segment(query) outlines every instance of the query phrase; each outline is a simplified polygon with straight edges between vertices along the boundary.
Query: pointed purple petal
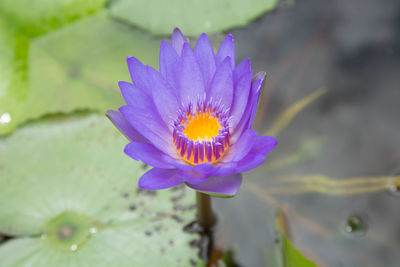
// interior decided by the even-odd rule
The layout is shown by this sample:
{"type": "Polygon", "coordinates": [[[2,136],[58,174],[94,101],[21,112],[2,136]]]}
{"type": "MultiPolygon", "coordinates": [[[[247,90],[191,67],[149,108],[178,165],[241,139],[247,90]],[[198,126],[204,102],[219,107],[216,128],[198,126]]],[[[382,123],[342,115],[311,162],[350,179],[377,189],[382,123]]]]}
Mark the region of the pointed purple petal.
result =
{"type": "Polygon", "coordinates": [[[252,109],[251,107],[251,112],[250,117],[248,121],[247,128],[248,128],[252,127],[256,114],[259,102],[260,95],[261,95],[264,83],[266,77],[266,73],[264,72],[258,72],[253,79],[252,86],[252,91],[254,99],[252,109]]]}
{"type": "Polygon", "coordinates": [[[236,84],[242,76],[244,74],[249,72],[252,73],[251,65],[250,63],[250,59],[246,59],[244,60],[234,68],[233,75],[234,83],[236,84]]]}
{"type": "Polygon", "coordinates": [[[212,99],[215,103],[221,101],[222,104],[227,108],[231,106],[233,97],[233,84],[232,69],[230,63],[230,58],[228,57],[218,66],[208,91],[207,94],[208,99],[212,99]]]}
{"type": "Polygon", "coordinates": [[[211,80],[214,75],[216,69],[215,56],[213,49],[208,39],[207,35],[204,32],[198,39],[196,45],[194,49],[194,53],[196,57],[200,67],[201,71],[203,74],[203,76],[206,88],[207,88],[211,80]]]}
{"type": "Polygon", "coordinates": [[[186,171],[184,171],[182,170],[178,172],[178,176],[184,181],[193,184],[198,184],[204,182],[207,178],[208,180],[209,175],[200,173],[198,173],[192,170],[186,171]]]}
{"type": "Polygon", "coordinates": [[[114,124],[129,140],[139,142],[147,142],[147,141],[135,128],[131,126],[125,118],[117,111],[111,110],[107,110],[107,115],[109,118],[114,124]]]}
{"type": "Polygon", "coordinates": [[[231,108],[231,126],[234,131],[237,125],[240,121],[247,105],[247,102],[249,98],[250,89],[251,87],[251,72],[247,72],[243,74],[240,78],[235,84],[234,90],[233,101],[231,108]]]}
{"type": "Polygon", "coordinates": [[[188,42],[187,41],[185,37],[182,33],[178,28],[175,28],[171,37],[171,44],[179,56],[181,55],[184,44],[188,42]]]}
{"type": "Polygon", "coordinates": [[[228,173],[240,173],[248,171],[257,167],[265,162],[265,158],[268,153],[276,147],[277,141],[274,137],[270,136],[257,136],[253,145],[250,150],[243,158],[236,162],[228,162],[226,163],[222,162],[219,170],[214,174],[215,176],[228,173]]]}
{"type": "Polygon", "coordinates": [[[119,108],[119,110],[125,119],[144,137],[151,143],[159,149],[164,152],[172,156],[176,155],[176,151],[172,142],[172,132],[167,128],[162,120],[156,112],[149,110],[145,108],[136,107],[127,105],[119,108]]]}
{"type": "Polygon", "coordinates": [[[152,144],[146,143],[131,142],[125,147],[124,151],[127,155],[135,160],[144,162],[146,164],[157,168],[170,169],[175,169],[175,167],[169,164],[164,160],[167,155],[153,146],[152,144]]]}
{"type": "Polygon", "coordinates": [[[253,123],[257,108],[263,84],[265,77],[265,73],[260,71],[253,79],[252,84],[247,105],[243,114],[239,122],[236,127],[233,131],[231,140],[234,144],[241,135],[243,131],[251,127],[253,123]]]}
{"type": "Polygon", "coordinates": [[[185,43],[183,47],[182,55],[181,60],[182,60],[181,64],[180,81],[179,86],[181,102],[184,107],[188,106],[189,102],[196,103],[199,97],[203,96],[205,92],[204,82],[201,71],[193,52],[189,44],[185,43]]]}
{"type": "Polygon", "coordinates": [[[205,181],[201,183],[196,185],[192,184],[188,184],[189,187],[196,190],[207,193],[211,193],[218,194],[226,196],[232,196],[236,194],[242,182],[242,178],[241,174],[233,174],[228,176],[222,177],[210,177],[205,181]]]}
{"type": "Polygon", "coordinates": [[[185,162],[178,156],[177,158],[173,158],[169,157],[168,159],[168,157],[164,159],[166,162],[172,165],[177,169],[184,171],[191,171],[193,170],[193,166],[190,165],[185,162]]]}
{"type": "Polygon", "coordinates": [[[179,58],[177,53],[176,52],[169,43],[163,40],[161,43],[160,49],[159,62],[159,67],[161,75],[162,75],[173,88],[178,88],[178,66],[179,58]]]}
{"type": "Polygon", "coordinates": [[[240,173],[246,172],[251,170],[257,167],[265,162],[265,155],[253,152],[251,152],[247,154],[243,159],[236,163],[237,166],[236,171],[240,173]]]}
{"type": "Polygon", "coordinates": [[[254,77],[254,81],[251,85],[252,89],[250,90],[255,93],[254,97],[255,99],[253,104],[254,104],[252,108],[248,126],[246,127],[252,127],[253,125],[254,119],[256,116],[258,105],[258,104],[262,90],[264,85],[264,81],[267,74],[264,72],[258,72],[254,77]]]}
{"type": "Polygon", "coordinates": [[[145,94],[149,95],[151,94],[150,89],[151,89],[148,84],[147,78],[147,74],[145,66],[137,59],[134,57],[131,56],[127,57],[127,62],[130,75],[134,85],[139,89],[143,91],[145,94]]]}
{"type": "Polygon", "coordinates": [[[193,170],[199,173],[208,174],[209,174],[213,173],[216,169],[216,168],[213,164],[209,163],[204,163],[200,164],[193,166],[193,170]]]}
{"type": "Polygon", "coordinates": [[[183,181],[177,174],[177,170],[171,170],[165,169],[153,168],[147,172],[140,178],[138,183],[139,187],[140,187],[147,190],[156,190],[168,188],[178,185],[183,183],[183,181]]]}
{"type": "Polygon", "coordinates": [[[139,89],[134,85],[130,83],[124,81],[120,81],[118,84],[120,88],[122,94],[125,101],[128,105],[133,105],[137,106],[138,105],[143,105],[151,107],[153,104],[152,105],[152,100],[149,95],[145,94],[142,90],[139,89]]]}
{"type": "Polygon", "coordinates": [[[276,138],[272,136],[257,136],[255,143],[251,151],[253,152],[263,154],[261,155],[266,155],[274,149],[277,144],[278,143],[276,138]]]}
{"type": "Polygon", "coordinates": [[[212,176],[219,177],[224,177],[233,174],[238,173],[240,172],[236,171],[237,167],[237,163],[235,162],[229,162],[223,163],[225,162],[219,162],[221,163],[217,166],[220,168],[217,168],[215,172],[212,173],[212,176]]]}
{"type": "Polygon", "coordinates": [[[232,70],[235,66],[235,55],[234,40],[232,34],[228,34],[223,41],[220,46],[216,56],[216,65],[218,66],[226,57],[230,57],[231,65],[232,70]]]}
{"type": "Polygon", "coordinates": [[[240,160],[248,154],[253,147],[255,142],[256,142],[257,134],[254,130],[250,129],[249,129],[245,131],[235,144],[232,145],[229,149],[226,156],[225,155],[221,162],[228,162],[233,161],[235,162],[240,160]]]}
{"type": "Polygon", "coordinates": [[[161,75],[161,74],[151,67],[147,66],[149,78],[151,79],[153,87],[152,94],[153,100],[160,116],[164,121],[168,125],[172,125],[173,121],[177,116],[177,110],[180,106],[172,88],[161,75]]]}

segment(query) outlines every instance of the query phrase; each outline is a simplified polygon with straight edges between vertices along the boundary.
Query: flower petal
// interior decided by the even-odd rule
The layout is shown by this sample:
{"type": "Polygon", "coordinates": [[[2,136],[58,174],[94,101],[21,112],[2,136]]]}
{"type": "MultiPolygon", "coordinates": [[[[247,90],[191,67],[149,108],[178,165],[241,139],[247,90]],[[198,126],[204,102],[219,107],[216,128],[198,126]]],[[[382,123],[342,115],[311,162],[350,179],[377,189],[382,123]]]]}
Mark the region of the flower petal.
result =
{"type": "Polygon", "coordinates": [[[199,173],[208,174],[213,173],[216,169],[216,168],[213,164],[209,163],[203,163],[201,164],[200,164],[193,166],[193,170],[199,173]]]}
{"type": "Polygon", "coordinates": [[[118,84],[120,88],[122,94],[125,101],[128,105],[143,105],[151,107],[153,105],[152,103],[152,99],[146,94],[141,90],[139,89],[134,85],[130,83],[124,81],[120,81],[118,84]]]}
{"type": "Polygon", "coordinates": [[[144,137],[151,143],[159,149],[173,157],[177,154],[172,143],[172,135],[171,131],[167,128],[161,118],[153,111],[143,108],[127,105],[119,108],[119,110],[126,120],[144,137]]]}
{"type": "Polygon", "coordinates": [[[165,169],[153,168],[147,172],[139,179],[138,183],[139,187],[140,187],[147,190],[156,190],[168,188],[178,185],[183,183],[183,181],[177,174],[177,170],[171,169],[173,170],[165,169]]]}
{"type": "Polygon", "coordinates": [[[148,73],[149,77],[152,82],[153,87],[152,94],[153,100],[160,116],[163,119],[167,126],[172,124],[174,120],[177,116],[177,110],[180,106],[176,97],[173,90],[159,72],[158,72],[153,68],[147,65],[148,73]]]}
{"type": "Polygon", "coordinates": [[[216,70],[215,55],[212,47],[206,34],[204,33],[202,34],[201,34],[196,43],[196,45],[194,49],[194,53],[198,62],[199,65],[204,79],[206,89],[207,88],[216,70]]]}
{"type": "Polygon", "coordinates": [[[179,56],[181,55],[184,44],[188,42],[187,41],[185,37],[182,33],[178,28],[175,28],[172,34],[171,39],[171,44],[179,56]]]}
{"type": "Polygon", "coordinates": [[[234,196],[237,192],[242,182],[242,178],[241,174],[233,174],[228,176],[222,177],[210,177],[205,181],[199,184],[188,184],[188,186],[195,190],[200,191],[206,193],[210,193],[217,194],[217,196],[223,196],[227,197],[234,196]]]}
{"type": "Polygon", "coordinates": [[[216,61],[217,67],[226,57],[230,57],[231,64],[231,68],[234,69],[235,65],[235,55],[234,40],[232,34],[228,34],[223,41],[220,46],[216,56],[216,61]]]}
{"type": "Polygon", "coordinates": [[[229,57],[227,57],[217,68],[207,93],[207,97],[209,100],[212,99],[214,103],[221,101],[221,105],[222,104],[227,108],[231,107],[233,96],[233,83],[232,70],[229,57]]]}
{"type": "Polygon", "coordinates": [[[129,140],[139,142],[147,142],[147,141],[135,128],[131,126],[125,118],[117,111],[112,110],[108,110],[107,113],[108,118],[112,121],[117,128],[126,136],[129,140]]]}
{"type": "Polygon", "coordinates": [[[218,168],[212,173],[212,176],[219,177],[224,177],[232,174],[239,173],[237,170],[236,172],[237,164],[236,162],[221,162],[218,164],[218,168]]]}
{"type": "Polygon", "coordinates": [[[183,49],[181,58],[180,75],[180,81],[179,85],[180,95],[181,102],[184,107],[187,107],[189,103],[196,104],[198,99],[204,95],[205,91],[204,82],[201,71],[193,52],[189,44],[185,42],[183,49]]]}
{"type": "Polygon", "coordinates": [[[167,155],[158,149],[153,146],[152,144],[146,143],[135,142],[131,142],[125,147],[124,151],[127,155],[135,160],[144,162],[146,164],[157,168],[170,169],[175,169],[175,167],[167,163],[164,159],[167,155]]]}
{"type": "Polygon", "coordinates": [[[226,156],[223,157],[222,162],[229,162],[233,161],[235,162],[240,160],[246,156],[250,151],[253,147],[255,142],[256,142],[257,134],[254,130],[250,129],[249,129],[244,132],[243,133],[236,143],[229,147],[228,151],[226,156]]]}
{"type": "Polygon", "coordinates": [[[251,108],[251,112],[246,129],[252,127],[257,110],[259,102],[260,95],[261,95],[264,83],[266,77],[266,73],[264,72],[259,72],[254,76],[252,84],[252,89],[253,99],[254,97],[253,105],[251,108]]]}
{"type": "Polygon", "coordinates": [[[128,56],[130,57],[127,57],[127,62],[130,75],[134,85],[145,93],[145,94],[149,95],[151,94],[150,89],[151,91],[151,87],[148,86],[147,76],[147,72],[145,67],[139,60],[132,56],[128,56]]]}
{"type": "Polygon", "coordinates": [[[187,171],[185,171],[182,170],[177,173],[180,178],[184,181],[193,184],[198,184],[204,182],[207,178],[208,180],[209,175],[198,173],[192,170],[187,171]]]}
{"type": "Polygon", "coordinates": [[[231,111],[230,115],[232,119],[231,120],[231,126],[234,132],[236,128],[236,127],[240,121],[247,105],[247,102],[249,98],[249,95],[251,87],[251,72],[247,72],[242,74],[242,75],[235,84],[234,89],[233,102],[231,107],[231,111]]]}
{"type": "Polygon", "coordinates": [[[236,84],[240,78],[241,78],[243,74],[250,72],[251,74],[252,70],[251,68],[250,59],[248,58],[244,60],[234,68],[233,75],[234,83],[236,84]]]}
{"type": "Polygon", "coordinates": [[[261,72],[257,74],[253,79],[251,88],[246,108],[240,120],[237,124],[235,129],[233,129],[231,140],[232,143],[235,143],[245,129],[251,128],[253,123],[259,101],[260,96],[263,83],[265,78],[265,72],[261,72]]]}
{"type": "MultiPolygon", "coordinates": [[[[277,143],[277,141],[274,137],[270,136],[256,136],[252,145],[250,151],[244,152],[242,154],[246,155],[238,161],[228,162],[221,162],[220,167],[217,171],[212,174],[215,176],[219,176],[226,175],[232,173],[240,173],[248,171],[255,168],[260,165],[265,161],[266,154],[273,150],[277,143]]],[[[241,141],[242,137],[238,142],[239,143],[241,141]]],[[[250,129],[249,131],[254,131],[250,129]]]]}
{"type": "Polygon", "coordinates": [[[265,155],[267,154],[274,149],[277,144],[278,143],[276,138],[272,136],[257,136],[256,140],[253,146],[252,151],[265,155]]]}
{"type": "Polygon", "coordinates": [[[167,42],[163,40],[161,43],[160,49],[159,60],[159,69],[161,74],[173,88],[178,88],[178,67],[179,57],[178,55],[171,45],[167,42]]]}
{"type": "Polygon", "coordinates": [[[251,152],[247,154],[243,159],[236,163],[237,166],[236,171],[237,172],[241,173],[249,171],[257,167],[265,162],[265,155],[253,152],[251,152]]]}

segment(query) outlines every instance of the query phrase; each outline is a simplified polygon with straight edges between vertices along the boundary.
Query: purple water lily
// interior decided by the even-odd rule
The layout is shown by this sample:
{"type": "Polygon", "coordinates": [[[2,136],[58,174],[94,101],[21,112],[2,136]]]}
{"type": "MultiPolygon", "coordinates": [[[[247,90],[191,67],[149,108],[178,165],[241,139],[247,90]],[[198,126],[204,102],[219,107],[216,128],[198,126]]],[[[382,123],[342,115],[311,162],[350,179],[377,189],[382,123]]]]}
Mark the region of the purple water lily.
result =
{"type": "Polygon", "coordinates": [[[243,61],[236,67],[233,35],[226,36],[215,54],[206,34],[201,34],[193,50],[179,29],[175,29],[172,35],[171,43],[162,40],[159,58],[159,71],[144,65],[134,57],[127,57],[127,63],[133,83],[119,82],[119,86],[127,105],[120,107],[118,111],[107,111],[110,120],[132,141],[125,147],[125,153],[132,158],[154,167],[143,175],[138,182],[142,189],[153,190],[168,188],[184,183],[195,190],[218,196],[234,196],[242,183],[242,173],[257,167],[265,161],[265,156],[278,144],[273,136],[258,136],[252,127],[265,76],[264,72],[256,74],[253,78],[249,58],[243,61]]]}

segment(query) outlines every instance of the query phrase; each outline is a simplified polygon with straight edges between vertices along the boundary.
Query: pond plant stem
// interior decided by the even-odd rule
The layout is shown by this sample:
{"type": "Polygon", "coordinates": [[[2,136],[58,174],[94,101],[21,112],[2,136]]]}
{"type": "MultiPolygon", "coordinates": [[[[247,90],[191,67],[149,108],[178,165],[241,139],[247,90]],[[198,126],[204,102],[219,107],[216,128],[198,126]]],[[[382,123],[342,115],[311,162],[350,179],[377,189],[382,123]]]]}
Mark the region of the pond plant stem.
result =
{"type": "Polygon", "coordinates": [[[215,216],[212,210],[211,197],[207,194],[206,194],[196,191],[197,212],[197,217],[199,225],[205,229],[205,230],[210,229],[214,226],[216,221],[215,216]]]}

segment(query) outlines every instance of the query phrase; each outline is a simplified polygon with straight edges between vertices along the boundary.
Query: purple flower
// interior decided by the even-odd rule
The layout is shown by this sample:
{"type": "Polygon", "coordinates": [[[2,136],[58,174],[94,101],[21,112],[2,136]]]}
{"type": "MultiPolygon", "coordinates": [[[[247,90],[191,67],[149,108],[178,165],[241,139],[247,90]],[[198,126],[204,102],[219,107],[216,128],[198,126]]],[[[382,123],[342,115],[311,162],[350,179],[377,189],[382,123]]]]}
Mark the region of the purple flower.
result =
{"type": "Polygon", "coordinates": [[[252,127],[265,77],[265,72],[256,74],[253,78],[249,58],[235,66],[234,42],[232,35],[226,36],[215,55],[206,33],[198,38],[195,48],[193,50],[179,29],[175,29],[172,35],[171,43],[162,40],[159,58],[159,71],[144,65],[134,57],[127,57],[127,63],[133,83],[119,82],[119,86],[127,105],[120,107],[118,111],[108,111],[108,116],[113,122],[131,141],[125,148],[125,153],[132,158],[155,167],[143,175],[138,182],[142,189],[153,190],[168,188],[184,183],[196,190],[218,196],[234,196],[242,183],[241,173],[251,170],[264,162],[266,155],[278,144],[273,136],[258,136],[252,127]]]}

